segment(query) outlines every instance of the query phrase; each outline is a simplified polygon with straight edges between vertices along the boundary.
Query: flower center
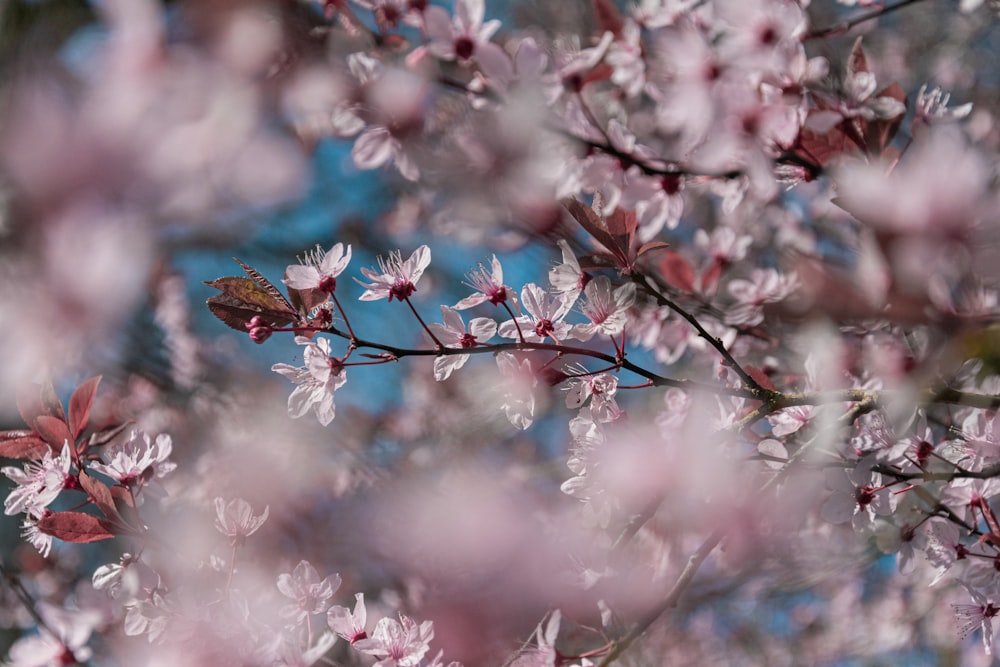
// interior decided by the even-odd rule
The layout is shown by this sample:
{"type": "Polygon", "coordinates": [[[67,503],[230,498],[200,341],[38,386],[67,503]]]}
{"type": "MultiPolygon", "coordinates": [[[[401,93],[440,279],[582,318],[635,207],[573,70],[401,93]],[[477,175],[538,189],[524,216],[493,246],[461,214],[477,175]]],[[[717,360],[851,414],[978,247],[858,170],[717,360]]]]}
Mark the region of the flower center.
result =
{"type": "Polygon", "coordinates": [[[464,60],[468,60],[473,55],[475,48],[475,43],[468,36],[463,36],[456,39],[454,43],[455,52],[459,59],[464,60]]]}
{"type": "Polygon", "coordinates": [[[395,297],[397,300],[402,301],[412,295],[416,290],[415,284],[409,281],[399,281],[390,288],[389,299],[390,302],[395,297]]]}
{"type": "Polygon", "coordinates": [[[549,337],[554,330],[554,326],[551,320],[547,319],[540,319],[535,325],[535,333],[542,338],[549,337]]]}

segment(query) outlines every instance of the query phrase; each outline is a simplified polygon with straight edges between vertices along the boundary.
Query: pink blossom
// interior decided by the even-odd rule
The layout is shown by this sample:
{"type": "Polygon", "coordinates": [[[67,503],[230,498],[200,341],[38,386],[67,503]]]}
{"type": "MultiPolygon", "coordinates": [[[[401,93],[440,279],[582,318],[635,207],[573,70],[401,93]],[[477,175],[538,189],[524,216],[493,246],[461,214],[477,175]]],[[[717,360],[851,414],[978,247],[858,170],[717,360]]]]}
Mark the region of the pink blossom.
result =
{"type": "Polygon", "coordinates": [[[353,645],[360,652],[375,656],[378,660],[375,667],[416,667],[429,649],[429,643],[434,637],[433,625],[430,620],[419,624],[401,613],[399,622],[387,616],[379,620],[370,638],[357,640],[353,645]]]}
{"type": "Polygon", "coordinates": [[[332,294],[336,288],[336,279],[345,269],[350,261],[352,252],[350,245],[346,246],[346,252],[342,243],[337,243],[330,250],[325,252],[318,245],[312,253],[307,253],[301,264],[287,266],[283,282],[289,287],[300,290],[311,289],[318,289],[324,292],[332,294]]]}
{"type": "Polygon", "coordinates": [[[332,606],[327,613],[328,626],[337,634],[353,644],[358,641],[367,638],[366,626],[367,618],[366,608],[363,593],[357,593],[355,606],[353,611],[341,606],[332,606]]]}
{"type": "Polygon", "coordinates": [[[523,309],[527,314],[502,323],[499,328],[500,335],[507,338],[518,338],[520,333],[527,342],[543,342],[547,337],[557,342],[567,337],[572,330],[572,326],[562,320],[569,312],[575,298],[566,294],[550,295],[533,282],[522,287],[521,302],[523,309]]]}
{"type": "Polygon", "coordinates": [[[301,560],[291,573],[283,573],[278,576],[277,586],[281,593],[296,602],[281,609],[281,616],[296,624],[304,622],[310,615],[325,612],[329,606],[329,601],[341,585],[341,578],[337,573],[320,580],[316,569],[307,560],[301,560]]]}
{"type": "Polygon", "coordinates": [[[498,46],[489,41],[502,24],[497,20],[484,21],[485,8],[483,0],[456,0],[454,19],[450,18],[443,8],[436,6],[429,6],[425,12],[425,29],[432,41],[429,46],[431,52],[443,59],[463,62],[476,61],[487,78],[507,83],[513,76],[513,69],[509,56],[498,46]]]}
{"type": "Polygon", "coordinates": [[[992,654],[992,649],[995,633],[993,620],[1000,611],[1000,606],[995,605],[973,587],[966,585],[968,591],[973,600],[973,604],[952,604],[958,627],[959,639],[964,639],[977,629],[981,629],[983,645],[987,654],[992,654]]]}
{"type": "Polygon", "coordinates": [[[464,298],[452,307],[456,310],[464,310],[488,301],[495,306],[499,306],[510,301],[516,304],[516,296],[511,288],[503,283],[503,272],[501,264],[494,254],[489,269],[480,263],[477,270],[467,275],[468,281],[467,285],[477,291],[473,294],[464,298]]]}
{"type": "Polygon", "coordinates": [[[636,287],[634,283],[627,282],[613,289],[610,280],[605,276],[600,276],[585,286],[583,302],[580,308],[591,322],[574,327],[574,336],[581,340],[587,340],[597,333],[614,337],[622,333],[626,325],[628,309],[635,303],[636,287]]]}
{"type": "Polygon", "coordinates": [[[362,274],[372,283],[366,284],[356,279],[366,290],[358,300],[369,301],[387,298],[390,302],[394,298],[401,301],[411,296],[416,290],[416,284],[431,261],[431,250],[425,245],[420,245],[407,260],[403,261],[399,250],[390,253],[387,259],[378,258],[380,273],[361,267],[362,274]]]}
{"type": "Polygon", "coordinates": [[[104,453],[108,463],[92,463],[90,467],[95,471],[106,475],[122,485],[140,489],[144,483],[166,476],[176,468],[176,464],[166,461],[172,452],[172,441],[169,435],[161,434],[157,436],[155,442],[143,431],[135,429],[128,440],[123,443],[111,447],[104,453]]]}
{"type": "Polygon", "coordinates": [[[346,372],[340,360],[330,356],[330,342],[324,338],[319,338],[314,342],[302,336],[296,336],[295,342],[304,346],[304,367],[295,367],[281,363],[273,365],[271,370],[284,376],[293,382],[296,386],[288,400],[288,412],[291,417],[298,418],[304,415],[310,408],[314,410],[321,424],[326,426],[335,418],[334,392],[346,383],[346,372]]]}
{"type": "Polygon", "coordinates": [[[503,380],[504,402],[501,406],[509,420],[514,426],[523,430],[528,428],[533,423],[535,403],[534,389],[537,384],[537,379],[530,360],[525,358],[519,360],[516,356],[508,352],[503,351],[496,354],[497,365],[503,380]]]}
{"type": "Polygon", "coordinates": [[[53,458],[51,451],[47,451],[41,461],[25,463],[22,469],[11,466],[3,467],[0,471],[15,483],[15,487],[4,500],[5,514],[14,515],[23,512],[37,518],[41,516],[47,506],[53,502],[64,488],[68,479],[71,464],[70,445],[66,441],[60,454],[53,458]]]}
{"type": "MultiPolygon", "coordinates": [[[[447,347],[469,349],[485,343],[496,334],[497,325],[494,320],[487,318],[475,318],[470,321],[467,328],[457,310],[445,306],[441,306],[443,324],[433,323],[427,325],[441,343],[447,347]]],[[[435,380],[440,381],[446,380],[454,371],[460,369],[469,360],[470,354],[437,355],[434,362],[434,372],[435,380]]]]}
{"type": "Polygon", "coordinates": [[[235,498],[227,502],[221,497],[216,497],[214,503],[217,516],[215,525],[218,530],[229,538],[231,543],[235,545],[240,545],[244,543],[247,537],[254,533],[264,524],[269,514],[269,507],[265,507],[261,515],[254,515],[252,508],[248,502],[241,498],[235,498]]]}

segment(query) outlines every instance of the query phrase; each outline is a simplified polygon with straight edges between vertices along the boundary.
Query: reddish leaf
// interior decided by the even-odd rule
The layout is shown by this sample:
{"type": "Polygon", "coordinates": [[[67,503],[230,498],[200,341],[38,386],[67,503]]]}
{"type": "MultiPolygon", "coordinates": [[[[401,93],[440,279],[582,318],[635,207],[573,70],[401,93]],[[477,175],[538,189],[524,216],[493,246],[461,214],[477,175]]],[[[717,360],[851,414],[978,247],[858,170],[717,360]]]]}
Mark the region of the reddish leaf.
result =
{"type": "Polygon", "coordinates": [[[605,32],[609,31],[617,38],[621,37],[623,26],[623,22],[621,14],[615,4],[610,0],[593,0],[594,11],[597,18],[597,22],[601,32],[605,32]]]}
{"type": "Polygon", "coordinates": [[[16,391],[15,398],[17,408],[20,415],[25,424],[34,427],[35,421],[37,417],[44,413],[37,384],[19,386],[16,391]]]}
{"type": "Polygon", "coordinates": [[[636,253],[636,256],[639,257],[651,251],[658,249],[667,248],[670,244],[660,241],[650,241],[641,246],[636,253]]]}
{"type": "MultiPolygon", "coordinates": [[[[865,143],[869,153],[873,155],[881,155],[892,140],[897,132],[905,116],[903,113],[891,119],[873,120],[865,123],[864,132],[865,143]]],[[[908,106],[905,93],[900,85],[895,82],[876,93],[875,97],[890,97],[902,103],[904,107],[908,106]]]]}
{"type": "Polygon", "coordinates": [[[49,445],[31,431],[25,430],[0,431],[0,457],[24,460],[40,460],[46,452],[52,451],[49,445]]]}
{"type": "Polygon", "coordinates": [[[304,315],[310,312],[314,308],[319,305],[326,302],[329,298],[328,294],[324,291],[317,288],[313,288],[301,290],[288,287],[289,298],[294,307],[300,314],[304,315]]]}
{"type": "Polygon", "coordinates": [[[62,404],[57,395],[51,381],[47,380],[41,384],[40,395],[43,406],[46,413],[65,422],[66,416],[62,404]]]}
{"type": "Polygon", "coordinates": [[[664,280],[673,287],[686,292],[694,292],[694,283],[695,273],[693,268],[686,258],[675,251],[667,249],[663,253],[658,267],[664,280]]]}
{"type": "Polygon", "coordinates": [[[262,309],[225,294],[221,294],[209,298],[206,303],[210,311],[219,319],[228,326],[244,333],[248,332],[246,324],[255,316],[259,316],[265,325],[276,327],[282,327],[296,320],[297,313],[271,311],[262,309]]]}
{"type": "Polygon", "coordinates": [[[614,245],[614,241],[604,222],[592,208],[575,199],[568,199],[563,201],[563,205],[580,225],[603,246],[607,248],[614,245]]]}
{"type": "Polygon", "coordinates": [[[702,274],[700,280],[700,291],[707,296],[712,296],[716,293],[723,269],[724,262],[717,257],[712,263],[702,274]]]}
{"type": "Polygon", "coordinates": [[[113,521],[117,520],[121,518],[115,506],[113,497],[108,486],[89,475],[85,471],[81,471],[79,475],[79,479],[81,486],[101,512],[109,519],[113,521]]]}
{"type": "Polygon", "coordinates": [[[44,440],[52,446],[55,451],[60,451],[66,442],[75,443],[75,438],[71,436],[69,429],[65,421],[52,416],[42,415],[36,419],[35,424],[38,432],[44,440]]]}
{"type": "Polygon", "coordinates": [[[862,36],[859,36],[854,43],[846,65],[848,79],[853,78],[857,73],[870,71],[867,63],[867,59],[862,47],[862,36]]]}
{"type": "Polygon", "coordinates": [[[86,427],[89,421],[90,413],[101,376],[97,376],[86,381],[75,390],[69,401],[69,430],[75,440],[86,427]]]}
{"type": "Polygon", "coordinates": [[[134,423],[131,421],[105,428],[91,435],[88,442],[88,447],[105,445],[118,436],[125,428],[134,423]]]}
{"type": "Polygon", "coordinates": [[[77,543],[89,543],[113,538],[115,536],[109,523],[92,515],[79,512],[66,511],[54,513],[44,517],[38,522],[38,529],[44,533],[68,542],[77,543]]]}

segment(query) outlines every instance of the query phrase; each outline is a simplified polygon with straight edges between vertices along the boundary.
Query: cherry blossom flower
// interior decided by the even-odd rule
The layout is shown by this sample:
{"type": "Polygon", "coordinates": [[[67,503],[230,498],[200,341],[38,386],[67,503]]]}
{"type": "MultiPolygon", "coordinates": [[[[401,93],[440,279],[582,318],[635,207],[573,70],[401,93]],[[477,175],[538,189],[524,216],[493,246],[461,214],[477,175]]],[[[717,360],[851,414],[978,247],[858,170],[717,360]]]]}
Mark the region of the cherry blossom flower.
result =
{"type": "Polygon", "coordinates": [[[431,40],[429,48],[432,53],[445,60],[457,60],[463,63],[476,61],[487,78],[507,83],[513,76],[513,67],[509,57],[500,47],[488,41],[501,26],[499,19],[484,22],[485,6],[483,0],[456,0],[454,20],[450,18],[443,8],[435,6],[428,7],[424,14],[426,31],[431,40]]]}
{"type": "Polygon", "coordinates": [[[467,275],[468,281],[467,285],[475,289],[476,293],[464,298],[452,307],[456,310],[464,310],[488,301],[496,307],[509,301],[516,303],[516,296],[513,289],[503,283],[503,272],[501,264],[494,254],[489,270],[481,262],[476,270],[467,275]]]}
{"type": "MultiPolygon", "coordinates": [[[[496,322],[489,318],[475,318],[470,321],[467,328],[460,314],[455,309],[441,305],[441,311],[443,324],[433,323],[427,324],[430,330],[445,347],[469,349],[486,342],[496,334],[497,328],[496,322]]],[[[456,370],[460,369],[469,360],[470,354],[437,355],[434,362],[434,374],[435,380],[440,381],[446,380],[456,370]]]]}
{"type": "Polygon", "coordinates": [[[356,641],[353,645],[359,651],[379,658],[374,667],[416,667],[429,649],[429,642],[434,638],[433,623],[429,621],[418,624],[407,616],[400,614],[400,621],[387,617],[380,619],[370,637],[356,641]]]}
{"type": "Polygon", "coordinates": [[[952,604],[958,626],[959,638],[964,639],[976,629],[981,629],[983,645],[987,654],[992,654],[992,647],[996,632],[993,625],[993,620],[1000,611],[1000,606],[995,605],[973,587],[965,583],[968,591],[973,600],[973,604],[952,604]]]}
{"type": "Polygon", "coordinates": [[[537,384],[537,379],[529,359],[518,360],[516,356],[508,352],[503,351],[496,354],[497,365],[503,379],[504,401],[501,407],[512,424],[519,429],[527,429],[533,421],[535,403],[534,388],[537,384]]]}
{"type": "Polygon", "coordinates": [[[265,522],[269,514],[269,509],[267,505],[261,515],[254,515],[252,508],[248,502],[241,498],[235,498],[227,502],[221,497],[216,497],[214,501],[217,517],[215,525],[218,530],[229,538],[231,543],[238,546],[244,543],[246,538],[256,532],[265,522]]]}
{"type": "Polygon", "coordinates": [[[329,601],[341,585],[341,578],[337,573],[320,580],[316,569],[307,560],[301,560],[291,573],[283,573],[278,576],[277,587],[282,594],[296,602],[281,609],[281,616],[296,624],[302,623],[311,615],[325,612],[329,606],[329,601]]]}
{"type": "Polygon", "coordinates": [[[562,257],[562,262],[550,270],[548,277],[553,292],[559,294],[571,294],[573,299],[580,293],[591,280],[591,276],[582,270],[578,260],[565,240],[560,239],[557,243],[561,249],[562,257]]]}
{"type": "Polygon", "coordinates": [[[500,335],[507,338],[518,338],[521,333],[525,341],[534,342],[543,342],[547,337],[557,342],[567,337],[572,330],[572,326],[562,320],[569,312],[576,298],[563,294],[550,295],[533,282],[522,287],[521,303],[527,314],[502,323],[499,328],[500,335]]]}
{"type": "Polygon", "coordinates": [[[361,267],[362,274],[372,283],[366,284],[356,278],[355,280],[367,290],[358,299],[368,301],[386,298],[391,302],[393,298],[402,301],[416,292],[416,284],[431,261],[431,252],[427,245],[420,245],[407,260],[403,261],[399,250],[390,253],[387,259],[378,258],[380,273],[361,267]]]}
{"type": "Polygon", "coordinates": [[[346,246],[346,252],[343,243],[338,243],[325,253],[318,244],[315,250],[307,254],[300,264],[287,266],[283,283],[292,288],[301,290],[310,289],[318,289],[331,295],[336,289],[336,279],[345,269],[350,261],[352,253],[351,246],[346,246]]]}
{"type": "Polygon", "coordinates": [[[296,386],[288,400],[288,412],[291,417],[299,418],[312,408],[321,424],[326,426],[335,418],[334,392],[346,383],[346,372],[340,360],[330,356],[330,342],[322,337],[315,342],[299,335],[294,340],[300,345],[304,345],[304,367],[295,367],[282,363],[273,365],[271,370],[284,376],[293,382],[296,386]]]}
{"type": "Polygon", "coordinates": [[[950,94],[944,91],[939,87],[928,88],[928,84],[923,84],[918,92],[915,106],[916,118],[928,124],[935,122],[960,120],[968,116],[972,112],[973,103],[968,103],[955,107],[949,108],[950,94]]]}
{"type": "Polygon", "coordinates": [[[44,602],[39,602],[37,611],[45,622],[43,631],[36,635],[25,636],[14,642],[9,648],[8,659],[4,664],[10,667],[59,667],[64,665],[87,664],[93,652],[87,645],[94,630],[100,625],[101,619],[99,613],[92,611],[63,609],[44,602]]]}
{"type": "Polygon", "coordinates": [[[12,466],[3,467],[0,471],[15,483],[15,487],[4,500],[5,514],[14,515],[23,512],[39,518],[48,505],[52,503],[67,484],[71,464],[70,445],[66,441],[60,454],[53,458],[51,451],[46,452],[41,461],[25,463],[22,469],[12,466]]]}
{"type": "Polygon", "coordinates": [[[555,643],[558,636],[561,619],[561,612],[557,609],[550,614],[548,618],[536,628],[534,635],[536,642],[536,646],[529,648],[520,655],[511,663],[511,667],[555,667],[562,664],[562,657],[555,648],[555,643]]]}
{"type": "Polygon", "coordinates": [[[366,608],[363,593],[357,593],[355,606],[353,612],[345,607],[339,606],[334,606],[330,608],[327,614],[328,625],[335,633],[353,644],[358,641],[367,638],[366,626],[367,618],[366,608]]]}
{"type": "Polygon", "coordinates": [[[607,373],[571,378],[568,382],[566,404],[568,408],[581,408],[590,398],[590,412],[595,422],[607,422],[617,420],[623,413],[615,401],[619,378],[607,373]]]}
{"type": "Polygon", "coordinates": [[[584,289],[584,299],[580,308],[591,322],[574,326],[574,337],[583,340],[588,340],[595,334],[614,336],[621,334],[627,321],[627,311],[635,303],[636,287],[634,283],[627,282],[612,290],[610,279],[605,276],[600,276],[588,284],[584,289]]]}
{"type": "MultiPolygon", "coordinates": [[[[172,441],[169,435],[161,434],[157,436],[155,442],[140,429],[135,429],[127,441],[109,448],[104,456],[108,463],[92,463],[90,467],[95,471],[106,475],[122,485],[135,489],[145,488],[148,483],[165,476],[176,468],[176,464],[166,461],[172,452],[172,441]]],[[[156,490],[162,493],[162,486],[156,490]]]]}
{"type": "Polygon", "coordinates": [[[821,516],[831,523],[838,524],[852,521],[854,529],[859,531],[871,526],[876,516],[885,517],[892,514],[896,505],[896,496],[892,495],[888,488],[882,485],[881,475],[870,472],[875,460],[869,457],[866,461],[857,463],[855,467],[849,471],[832,469],[826,473],[826,485],[832,492],[824,502],[821,508],[821,516]]]}

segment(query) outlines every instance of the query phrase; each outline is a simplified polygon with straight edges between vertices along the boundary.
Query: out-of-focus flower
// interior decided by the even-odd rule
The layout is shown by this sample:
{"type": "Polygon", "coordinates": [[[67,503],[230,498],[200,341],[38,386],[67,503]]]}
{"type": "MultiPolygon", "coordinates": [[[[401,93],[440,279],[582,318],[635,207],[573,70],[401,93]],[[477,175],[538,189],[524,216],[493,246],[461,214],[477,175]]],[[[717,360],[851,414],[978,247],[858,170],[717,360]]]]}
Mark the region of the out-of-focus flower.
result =
{"type": "Polygon", "coordinates": [[[246,538],[254,533],[264,524],[269,514],[269,507],[265,507],[264,511],[259,515],[254,515],[252,508],[248,502],[241,498],[236,498],[227,502],[221,497],[216,497],[214,502],[217,515],[216,528],[230,539],[231,543],[235,546],[243,544],[246,538]]]}
{"type": "Polygon", "coordinates": [[[513,425],[523,430],[529,427],[533,421],[535,403],[534,388],[537,384],[537,380],[529,359],[520,360],[509,352],[499,352],[496,356],[497,365],[504,381],[504,402],[502,406],[508,418],[513,425]]]}
{"type": "Polygon", "coordinates": [[[337,573],[320,580],[316,569],[307,560],[301,560],[291,573],[283,573],[278,576],[277,587],[284,596],[294,599],[295,603],[284,607],[280,612],[283,617],[296,624],[302,623],[311,615],[325,612],[329,605],[329,601],[341,585],[341,578],[337,573]]]}
{"type": "Polygon", "coordinates": [[[453,21],[442,7],[429,6],[424,15],[427,34],[432,40],[429,46],[430,51],[440,58],[462,62],[476,61],[488,79],[495,79],[502,83],[510,80],[513,76],[513,67],[510,59],[500,47],[489,41],[502,24],[499,20],[484,21],[485,7],[483,0],[456,0],[455,13],[453,21]]]}
{"type": "Polygon", "coordinates": [[[918,92],[915,108],[916,117],[924,122],[931,123],[937,121],[951,121],[963,119],[971,113],[973,106],[972,102],[949,108],[950,95],[937,86],[928,89],[928,84],[923,84],[918,92]]]}

